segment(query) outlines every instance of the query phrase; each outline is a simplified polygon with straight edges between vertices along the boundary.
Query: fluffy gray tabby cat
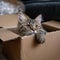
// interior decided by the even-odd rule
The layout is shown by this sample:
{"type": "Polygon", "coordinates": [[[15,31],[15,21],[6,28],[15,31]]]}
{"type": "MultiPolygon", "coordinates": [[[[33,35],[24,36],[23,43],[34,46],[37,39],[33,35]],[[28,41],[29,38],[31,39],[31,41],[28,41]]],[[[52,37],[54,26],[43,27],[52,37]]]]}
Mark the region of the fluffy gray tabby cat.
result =
{"type": "Polygon", "coordinates": [[[44,31],[41,24],[42,16],[41,14],[39,15],[34,19],[29,18],[27,15],[22,12],[20,12],[19,15],[18,26],[18,30],[20,34],[20,36],[24,36],[28,35],[35,34],[35,38],[37,42],[42,43],[45,41],[45,37],[44,37],[46,33],[45,29],[44,31]]]}

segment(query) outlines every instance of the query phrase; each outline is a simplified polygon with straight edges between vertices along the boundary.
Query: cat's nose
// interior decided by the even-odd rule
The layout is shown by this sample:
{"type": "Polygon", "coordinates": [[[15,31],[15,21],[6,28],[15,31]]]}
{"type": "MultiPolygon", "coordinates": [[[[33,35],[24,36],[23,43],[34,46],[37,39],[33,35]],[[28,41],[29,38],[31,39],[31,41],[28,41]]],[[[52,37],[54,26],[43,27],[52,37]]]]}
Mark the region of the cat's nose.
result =
{"type": "Polygon", "coordinates": [[[36,29],[35,27],[31,27],[31,28],[34,32],[36,29]]]}
{"type": "Polygon", "coordinates": [[[37,29],[33,28],[32,30],[35,31],[37,29]]]}

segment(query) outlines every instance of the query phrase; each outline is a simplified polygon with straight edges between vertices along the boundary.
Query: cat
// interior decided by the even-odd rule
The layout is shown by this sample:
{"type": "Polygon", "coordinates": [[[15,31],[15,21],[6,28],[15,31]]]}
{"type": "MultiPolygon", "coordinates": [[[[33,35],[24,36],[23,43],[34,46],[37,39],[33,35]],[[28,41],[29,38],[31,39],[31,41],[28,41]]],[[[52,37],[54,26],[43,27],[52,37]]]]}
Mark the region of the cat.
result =
{"type": "Polygon", "coordinates": [[[46,32],[42,27],[41,20],[42,22],[42,15],[41,14],[39,15],[34,19],[32,19],[28,16],[22,12],[20,12],[19,15],[18,26],[18,30],[20,34],[20,36],[26,36],[30,35],[35,34],[35,37],[36,41],[40,42],[38,43],[43,43],[45,40],[44,35],[45,37],[46,32]]]}

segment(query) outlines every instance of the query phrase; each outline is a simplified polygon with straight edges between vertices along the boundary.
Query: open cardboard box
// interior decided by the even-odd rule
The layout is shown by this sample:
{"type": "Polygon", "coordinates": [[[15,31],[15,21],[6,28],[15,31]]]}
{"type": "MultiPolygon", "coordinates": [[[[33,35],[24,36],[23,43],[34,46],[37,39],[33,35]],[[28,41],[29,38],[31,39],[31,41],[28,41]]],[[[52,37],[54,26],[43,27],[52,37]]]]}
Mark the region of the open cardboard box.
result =
{"type": "Polygon", "coordinates": [[[51,32],[46,34],[45,39],[45,43],[41,44],[38,44],[35,42],[34,35],[33,35],[22,37],[22,39],[20,39],[20,36],[8,30],[2,29],[0,29],[0,37],[3,42],[3,52],[5,55],[6,57],[7,55],[8,60],[60,60],[60,31],[51,32]]]}
{"type": "Polygon", "coordinates": [[[56,31],[47,33],[45,37],[45,42],[42,44],[37,44],[34,38],[34,35],[33,35],[22,37],[22,40],[20,37],[17,32],[18,32],[16,28],[17,24],[15,21],[15,18],[17,17],[12,18],[14,17],[11,18],[12,15],[7,19],[7,16],[6,19],[3,20],[2,18],[3,21],[0,22],[2,25],[1,26],[5,28],[0,29],[0,39],[2,40],[3,44],[3,52],[5,55],[6,57],[7,55],[8,60],[60,60],[60,31],[56,31]],[[2,24],[2,22],[6,21],[5,20],[8,20],[8,23],[7,22],[2,24]],[[14,23],[12,24],[11,23],[10,21],[9,23],[9,19],[14,22],[11,22],[14,23]],[[14,24],[15,23],[15,25],[13,25],[14,24]],[[15,26],[13,27],[11,26],[15,26]],[[7,29],[9,30],[6,30],[7,29]]]}

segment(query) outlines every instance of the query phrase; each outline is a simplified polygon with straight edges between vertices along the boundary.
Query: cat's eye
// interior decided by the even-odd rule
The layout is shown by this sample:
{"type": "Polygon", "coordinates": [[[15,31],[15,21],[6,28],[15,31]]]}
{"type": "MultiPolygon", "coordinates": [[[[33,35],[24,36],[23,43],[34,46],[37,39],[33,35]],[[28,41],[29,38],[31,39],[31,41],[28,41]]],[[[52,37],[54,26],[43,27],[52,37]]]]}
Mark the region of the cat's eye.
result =
{"type": "Polygon", "coordinates": [[[29,26],[29,23],[28,24],[29,26]]]}
{"type": "Polygon", "coordinates": [[[30,26],[29,22],[27,25],[28,26],[30,26]]]}
{"type": "Polygon", "coordinates": [[[29,26],[31,25],[26,25],[29,26]]]}

